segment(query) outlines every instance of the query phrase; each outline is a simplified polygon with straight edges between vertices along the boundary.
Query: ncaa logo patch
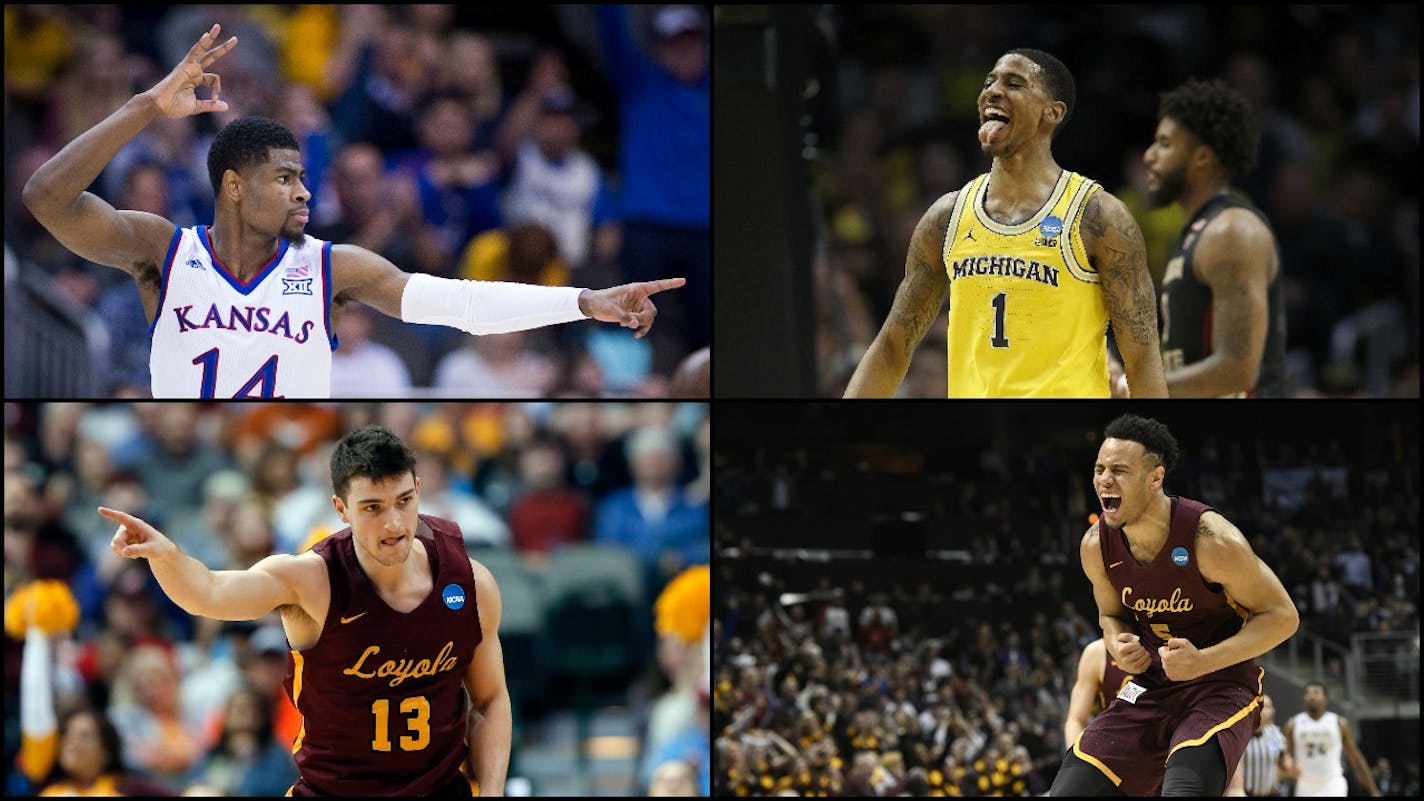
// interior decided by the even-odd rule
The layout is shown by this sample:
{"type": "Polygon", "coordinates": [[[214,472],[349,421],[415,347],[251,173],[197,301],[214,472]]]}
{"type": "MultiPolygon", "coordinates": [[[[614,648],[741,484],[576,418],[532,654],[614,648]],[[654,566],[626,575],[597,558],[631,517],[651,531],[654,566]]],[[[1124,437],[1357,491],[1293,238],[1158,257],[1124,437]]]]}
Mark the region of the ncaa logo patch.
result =
{"type": "Polygon", "coordinates": [[[452,583],[447,585],[442,591],[442,597],[443,601],[448,608],[452,610],[459,610],[465,605],[465,592],[460,585],[452,583]]]}
{"type": "Polygon", "coordinates": [[[1172,562],[1179,567],[1185,567],[1189,560],[1187,550],[1183,547],[1179,546],[1172,551],[1171,556],[1172,562]]]}
{"type": "Polygon", "coordinates": [[[1063,221],[1059,218],[1049,214],[1039,225],[1039,229],[1045,238],[1054,238],[1061,234],[1063,229],[1063,221]]]}

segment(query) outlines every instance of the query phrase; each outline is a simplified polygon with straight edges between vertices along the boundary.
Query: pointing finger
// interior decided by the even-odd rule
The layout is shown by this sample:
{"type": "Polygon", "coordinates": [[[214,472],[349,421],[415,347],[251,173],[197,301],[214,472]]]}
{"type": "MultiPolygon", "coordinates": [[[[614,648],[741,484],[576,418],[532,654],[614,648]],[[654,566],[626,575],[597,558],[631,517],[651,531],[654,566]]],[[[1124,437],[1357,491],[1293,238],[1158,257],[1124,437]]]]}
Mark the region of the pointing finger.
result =
{"type": "Polygon", "coordinates": [[[659,292],[677,288],[683,286],[686,282],[685,278],[672,278],[643,282],[638,285],[639,289],[649,295],[659,292]]]}

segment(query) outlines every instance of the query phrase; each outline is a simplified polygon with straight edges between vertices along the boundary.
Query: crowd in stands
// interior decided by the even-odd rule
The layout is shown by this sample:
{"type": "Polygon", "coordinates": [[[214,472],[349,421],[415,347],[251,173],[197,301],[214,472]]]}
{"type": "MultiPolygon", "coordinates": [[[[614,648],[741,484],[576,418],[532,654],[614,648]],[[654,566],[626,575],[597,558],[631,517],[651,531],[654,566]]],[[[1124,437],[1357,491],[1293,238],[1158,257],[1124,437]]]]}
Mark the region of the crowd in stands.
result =
{"type": "MultiPolygon", "coordinates": [[[[5,406],[5,752],[8,793],[26,794],[76,783],[91,790],[96,776],[110,777],[124,794],[189,791],[241,795],[282,795],[296,776],[290,750],[302,721],[281,687],[288,661],[288,645],[275,613],[256,622],[228,623],[188,615],[166,598],[143,560],[120,559],[109,548],[114,526],[95,512],[99,505],[125,510],[149,522],[212,569],[244,569],[273,552],[295,553],[343,527],[332,507],[328,465],[333,446],[344,433],[371,422],[386,426],[416,450],[421,512],[456,520],[472,553],[493,549],[514,553],[536,580],[560,547],[587,542],[610,544],[631,552],[643,572],[642,597],[633,601],[662,636],[656,653],[665,678],[651,680],[651,690],[677,696],[682,707],[658,715],[661,725],[643,741],[645,765],[637,787],[648,787],[664,761],[685,762],[705,778],[709,762],[687,757],[689,747],[706,747],[706,721],[692,726],[699,683],[706,698],[705,611],[670,631],[653,605],[672,579],[709,559],[710,417],[705,404],[434,403],[232,405],[63,403],[5,406]],[[45,578],[61,582],[74,607],[72,633],[51,638],[53,709],[59,725],[58,755],[20,749],[20,667],[26,643],[24,625],[12,626],[14,592],[45,578]],[[38,758],[43,763],[28,774],[16,767],[38,758]],[[689,742],[688,728],[703,732],[689,742]]],[[[645,665],[655,664],[652,626],[637,648],[645,665]]],[[[546,711],[569,701],[547,697],[539,707],[546,711]]],[[[529,667],[508,663],[511,674],[529,667]]],[[[680,773],[663,782],[679,786],[680,773]]]]}
{"type": "MultiPolygon", "coordinates": [[[[1262,138],[1258,166],[1236,184],[1268,216],[1278,242],[1286,307],[1288,374],[1294,396],[1418,396],[1419,270],[1419,92],[1418,10],[1396,7],[1363,14],[1350,7],[1292,7],[1274,15],[1255,7],[1097,7],[1049,17],[1028,5],[826,7],[809,38],[826,40],[808,110],[809,138],[819,149],[812,165],[824,252],[815,262],[817,366],[822,397],[838,397],[888,312],[905,268],[907,242],[920,215],[941,195],[958,189],[989,167],[974,135],[979,123],[974,97],[998,55],[1017,47],[1041,48],[1062,59],[1075,77],[1078,102],[1052,148],[1059,165],[1094,179],[1126,203],[1145,235],[1149,268],[1158,284],[1183,223],[1180,208],[1149,208],[1142,157],[1155,129],[1158,97],[1191,77],[1226,80],[1259,112],[1262,138]]],[[[901,391],[904,397],[944,397],[945,381],[944,316],[930,325],[901,391]]]]}
{"type": "Polygon", "coordinates": [[[54,241],[18,200],[33,171],[71,140],[156,83],[215,21],[240,43],[217,67],[228,111],[154,122],[122,149],[90,189],[118,208],[157,213],[181,227],[212,223],[215,206],[205,158],[215,132],[233,119],[260,114],[286,125],[297,136],[313,197],[308,235],[368,248],[405,270],[447,277],[598,288],[657,277],[687,277],[687,286],[659,298],[659,323],[644,341],[589,323],[483,338],[436,326],[412,326],[367,310],[339,322],[333,394],[366,397],[402,396],[410,387],[491,397],[663,396],[678,361],[710,343],[710,94],[707,8],[697,6],[476,8],[434,4],[397,5],[5,7],[6,288],[25,278],[77,320],[99,358],[95,383],[104,395],[145,397],[149,388],[147,319],[129,277],[83,261],[54,241]]]}

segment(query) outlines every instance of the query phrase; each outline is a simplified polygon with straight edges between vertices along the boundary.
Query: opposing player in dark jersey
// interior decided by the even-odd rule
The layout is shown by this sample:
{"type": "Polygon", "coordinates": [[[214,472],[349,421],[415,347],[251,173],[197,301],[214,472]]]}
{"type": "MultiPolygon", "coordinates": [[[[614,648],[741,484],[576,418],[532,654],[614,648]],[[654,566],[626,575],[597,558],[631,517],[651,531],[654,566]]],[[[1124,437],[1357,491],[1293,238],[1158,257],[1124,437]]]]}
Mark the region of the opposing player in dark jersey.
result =
{"type": "Polygon", "coordinates": [[[1239,530],[1206,504],[1164,493],[1163,482],[1178,456],[1177,442],[1159,421],[1124,414],[1108,425],[1094,468],[1094,488],[1102,504],[1102,517],[1083,537],[1079,557],[1094,590],[1106,643],[1115,662],[1132,677],[1071,745],[1051,790],[1052,795],[1145,795],[1160,784],[1162,795],[1221,795],[1258,721],[1264,672],[1253,660],[1289,637],[1298,627],[1297,609],[1275,575],[1253,552],[1239,530]]]}
{"type": "Polygon", "coordinates": [[[345,436],[331,455],[334,508],[348,526],[300,555],[274,554],[243,571],[211,571],[145,522],[123,512],[101,507],[100,513],[121,524],[110,546],[122,557],[147,558],[163,590],[186,612],[222,620],[253,620],[278,609],[291,647],[286,686],[304,722],[293,751],[300,775],[291,795],[470,796],[471,784],[460,768],[468,764],[484,795],[502,795],[511,744],[512,714],[497,631],[501,614],[500,593],[488,569],[466,555],[457,524],[418,513],[419,487],[412,450],[386,429],[370,425],[345,436]]]}
{"type": "Polygon", "coordinates": [[[1187,220],[1163,277],[1160,298],[1161,344],[1170,397],[1282,396],[1285,319],[1279,256],[1271,227],[1261,211],[1231,192],[1230,181],[1255,165],[1259,138],[1252,110],[1243,97],[1220,82],[1189,81],[1161,97],[1154,140],[1144,154],[1150,202],[1155,208],[1176,202],[1187,220]]]}

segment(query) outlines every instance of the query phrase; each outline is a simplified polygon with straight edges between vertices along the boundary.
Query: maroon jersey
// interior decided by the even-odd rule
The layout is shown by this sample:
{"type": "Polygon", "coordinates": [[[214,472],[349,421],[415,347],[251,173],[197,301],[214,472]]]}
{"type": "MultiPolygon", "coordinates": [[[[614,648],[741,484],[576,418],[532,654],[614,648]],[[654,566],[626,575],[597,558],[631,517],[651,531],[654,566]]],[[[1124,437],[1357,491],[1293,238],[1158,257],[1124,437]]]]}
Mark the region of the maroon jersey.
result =
{"type": "Polygon", "coordinates": [[[1110,649],[1105,655],[1104,673],[1098,694],[1099,711],[1105,710],[1129,680],[1133,679],[1133,675],[1125,671],[1115,662],[1110,649]]]}
{"type": "Polygon", "coordinates": [[[429,556],[433,585],[430,595],[410,613],[396,612],[382,599],[358,563],[349,527],[312,547],[327,563],[331,600],[318,643],[305,651],[292,651],[284,686],[304,721],[293,749],[302,782],[320,793],[345,796],[380,795],[410,796],[427,794],[449,781],[469,755],[466,739],[467,704],[461,683],[476,646],[482,641],[473,574],[457,524],[421,514],[416,534],[429,556]]]}
{"type": "MultiPolygon", "coordinates": [[[[1152,666],[1140,677],[1150,682],[1166,682],[1158,649],[1171,637],[1185,638],[1200,650],[1225,640],[1239,631],[1248,613],[1228,596],[1221,585],[1206,581],[1201,575],[1195,553],[1195,545],[1200,517],[1212,508],[1193,500],[1170,495],[1172,505],[1170,529],[1166,542],[1148,565],[1139,565],[1131,552],[1124,533],[1099,521],[1099,541],[1108,578],[1124,606],[1133,612],[1137,623],[1137,632],[1152,661],[1152,666]]],[[[1253,659],[1217,672],[1239,674],[1244,682],[1255,683],[1257,671],[1253,659]]]]}

